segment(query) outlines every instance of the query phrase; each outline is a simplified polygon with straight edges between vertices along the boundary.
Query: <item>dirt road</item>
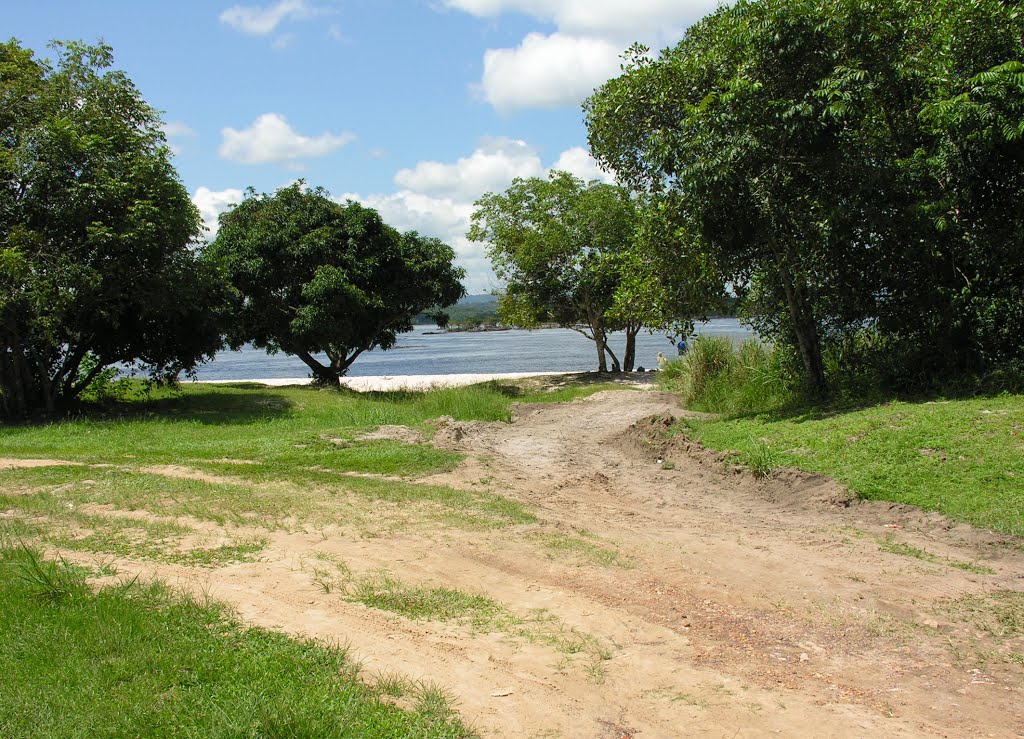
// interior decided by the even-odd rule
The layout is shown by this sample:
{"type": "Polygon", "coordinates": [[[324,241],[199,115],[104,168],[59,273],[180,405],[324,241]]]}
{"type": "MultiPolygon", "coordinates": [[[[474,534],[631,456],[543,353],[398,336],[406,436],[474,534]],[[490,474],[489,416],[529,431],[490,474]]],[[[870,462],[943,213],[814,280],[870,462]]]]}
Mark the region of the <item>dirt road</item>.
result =
{"type": "Polygon", "coordinates": [[[261,561],[206,571],[148,564],[146,570],[234,604],[244,619],[258,624],[347,643],[370,675],[394,673],[435,682],[455,695],[457,708],[485,737],[1024,736],[1024,638],[1017,596],[1024,587],[1024,551],[1012,542],[903,507],[854,503],[832,482],[791,473],[760,481],[677,439],[667,443],[651,418],[683,415],[672,395],[646,391],[606,392],[569,404],[520,406],[514,424],[442,422],[433,443],[466,453],[467,460],[457,471],[430,479],[450,486],[484,488],[533,506],[540,523],[489,532],[449,529],[363,538],[332,532],[275,532],[261,561]],[[457,621],[411,620],[338,597],[309,564],[342,560],[354,574],[385,568],[402,581],[483,593],[525,619],[517,625],[488,628],[457,621]]]}

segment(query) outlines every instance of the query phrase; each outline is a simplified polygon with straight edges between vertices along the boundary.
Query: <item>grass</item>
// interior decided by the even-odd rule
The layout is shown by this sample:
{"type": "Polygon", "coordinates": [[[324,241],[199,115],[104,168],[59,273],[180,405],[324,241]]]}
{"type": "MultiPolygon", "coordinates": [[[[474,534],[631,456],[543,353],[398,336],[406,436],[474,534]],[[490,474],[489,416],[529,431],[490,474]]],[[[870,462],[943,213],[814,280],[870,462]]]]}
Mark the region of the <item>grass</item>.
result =
{"type": "Polygon", "coordinates": [[[803,404],[787,386],[780,358],[768,348],[747,342],[736,347],[723,340],[702,338],[694,341],[689,354],[660,373],[659,380],[668,388],[677,391],[689,408],[719,413],[715,419],[686,419],[681,430],[709,449],[737,451],[738,460],[762,476],[783,465],[833,476],[862,498],[909,504],[981,527],[1024,537],[1024,395],[1007,394],[966,398],[932,398],[914,401],[890,400],[855,407],[803,404]]]}
{"type": "Polygon", "coordinates": [[[1005,640],[1017,639],[1024,636],[1024,591],[999,591],[985,596],[968,595],[946,603],[943,610],[969,621],[978,629],[998,639],[1005,640]]]}
{"type": "Polygon", "coordinates": [[[44,561],[32,550],[7,546],[0,548],[0,658],[6,669],[0,688],[0,735],[21,737],[170,736],[465,737],[472,733],[455,715],[445,694],[435,689],[423,690],[412,710],[402,711],[383,698],[387,690],[360,682],[357,668],[341,649],[238,625],[221,607],[172,594],[160,585],[125,585],[93,591],[85,582],[84,572],[65,563],[44,561]]]}
{"type": "MultiPolygon", "coordinates": [[[[97,469],[85,466],[73,466],[7,470],[0,474],[0,504],[53,544],[126,555],[133,553],[151,559],[174,541],[196,532],[173,517],[188,517],[220,523],[275,528],[294,525],[349,526],[369,531],[383,527],[415,527],[440,523],[468,530],[485,530],[537,521],[535,516],[510,499],[482,489],[464,490],[399,480],[347,477],[344,470],[299,467],[220,464],[208,464],[203,472],[216,473],[215,481],[175,478],[145,472],[149,467],[97,469]],[[124,512],[143,511],[149,516],[132,518],[84,513],[99,506],[124,512]]],[[[9,521],[0,521],[0,528],[14,525],[9,521]]]]}
{"type": "Polygon", "coordinates": [[[687,407],[697,410],[728,415],[785,406],[792,402],[793,395],[779,356],[767,346],[755,340],[747,340],[735,346],[728,338],[708,336],[695,338],[686,355],[671,360],[658,374],[659,383],[667,389],[680,395],[687,407]]]}
{"type": "Polygon", "coordinates": [[[577,657],[582,658],[584,671],[597,683],[604,678],[603,662],[611,658],[611,652],[590,635],[569,626],[545,609],[536,609],[523,616],[483,593],[472,593],[443,586],[409,584],[386,571],[378,571],[356,576],[342,560],[320,553],[308,567],[312,581],[326,593],[336,592],[346,600],[399,615],[408,619],[459,623],[481,632],[499,632],[533,643],[545,644],[562,655],[567,664],[577,657]]]}
{"type": "Polygon", "coordinates": [[[270,389],[248,385],[187,385],[178,393],[159,391],[149,398],[114,406],[114,411],[51,424],[0,426],[0,447],[6,457],[59,459],[76,465],[8,470],[0,472],[0,495],[43,492],[69,504],[96,503],[128,510],[145,509],[162,516],[192,516],[221,523],[256,524],[272,527],[296,520],[322,525],[376,519],[378,511],[367,511],[367,504],[423,503],[421,514],[480,529],[533,520],[522,508],[489,493],[466,494],[412,483],[416,477],[452,469],[463,457],[425,444],[406,444],[388,440],[354,441],[359,434],[386,424],[411,426],[428,435],[434,430],[425,422],[444,415],[460,420],[510,421],[513,401],[552,402],[581,397],[606,388],[604,384],[548,391],[488,382],[478,386],[422,392],[359,393],[316,390],[308,387],[270,389]],[[212,479],[181,479],[146,473],[147,468],[181,465],[212,479]],[[363,480],[343,476],[350,473],[406,477],[410,482],[363,480]]]}
{"type": "Polygon", "coordinates": [[[948,566],[977,574],[994,575],[996,571],[987,566],[940,556],[909,544],[897,541],[892,537],[888,537],[880,541],[880,550],[889,553],[918,559],[926,562],[948,566]]]}
{"type": "Polygon", "coordinates": [[[188,385],[180,392],[160,391],[147,398],[113,406],[113,411],[42,425],[0,425],[0,447],[5,457],[57,459],[66,465],[0,470],[0,509],[9,512],[0,522],[0,531],[62,548],[200,566],[255,561],[266,544],[259,535],[241,534],[215,547],[203,545],[191,519],[251,529],[341,528],[369,537],[398,530],[431,530],[439,525],[480,532],[537,521],[524,506],[480,487],[466,491],[415,482],[418,476],[452,469],[462,457],[426,444],[408,444],[390,440],[358,441],[356,437],[383,424],[407,425],[428,436],[434,429],[426,422],[441,415],[463,420],[509,421],[515,401],[550,402],[578,398],[609,387],[599,384],[546,390],[540,383],[524,388],[511,384],[486,383],[473,387],[422,392],[358,393],[325,391],[306,387],[270,389],[250,386],[188,385]]]}
{"type": "Polygon", "coordinates": [[[592,535],[571,536],[558,533],[539,533],[534,536],[541,544],[543,548],[553,556],[569,556],[583,563],[607,567],[631,568],[633,564],[629,558],[615,549],[602,546],[594,540],[592,535]]]}
{"type": "Polygon", "coordinates": [[[465,620],[479,627],[486,627],[494,624],[508,612],[497,602],[482,593],[471,593],[444,587],[411,586],[387,574],[378,574],[356,581],[350,589],[348,599],[377,609],[389,611],[411,619],[437,621],[465,620]]]}
{"type": "MultiPolygon", "coordinates": [[[[173,563],[195,568],[259,561],[274,529],[378,536],[396,530],[443,532],[450,527],[482,532],[538,522],[529,508],[490,491],[485,483],[464,491],[417,481],[422,475],[453,469],[462,456],[428,445],[356,438],[384,424],[405,425],[430,438],[429,420],[444,415],[459,420],[510,421],[513,403],[567,401],[611,387],[600,384],[555,389],[488,383],[477,387],[435,391],[361,394],[301,388],[187,386],[179,393],[165,391],[60,422],[0,426],[0,447],[5,458],[62,460],[57,466],[0,469],[0,660],[11,667],[0,685],[0,736],[463,736],[469,733],[451,710],[451,698],[432,685],[387,679],[364,685],[342,650],[238,625],[220,607],[169,593],[161,586],[108,587],[93,593],[82,570],[3,544],[14,540],[99,556],[102,576],[111,578],[120,557],[173,563]],[[391,705],[399,696],[406,712],[391,705]]],[[[603,679],[602,661],[611,655],[595,641],[542,610],[522,616],[484,595],[433,586],[408,585],[385,573],[355,578],[343,563],[325,555],[310,560],[313,582],[325,592],[413,618],[459,622],[551,646],[569,659],[583,659],[593,680],[603,679]]],[[[608,557],[595,545],[578,549],[578,556],[608,557]]]]}
{"type": "Polygon", "coordinates": [[[405,425],[430,433],[426,421],[446,415],[458,420],[510,421],[512,402],[556,402],[581,397],[606,388],[602,385],[570,387],[553,392],[521,391],[510,385],[485,383],[475,386],[419,392],[360,393],[315,389],[310,387],[268,388],[245,385],[184,385],[179,392],[157,391],[152,397],[112,407],[112,411],[45,425],[11,425],[0,427],[0,440],[5,456],[25,458],[55,458],[84,463],[145,464],[184,464],[202,467],[225,459],[256,461],[268,469],[307,465],[375,473],[400,473],[412,476],[453,466],[461,458],[419,445],[377,441],[351,442],[360,433],[385,425],[405,425]],[[346,440],[350,446],[341,446],[326,439],[346,440]]]}
{"type": "Polygon", "coordinates": [[[1024,537],[1024,395],[1003,396],[931,402],[891,402],[868,407],[833,411],[810,411],[796,416],[766,414],[715,420],[686,420],[688,435],[709,448],[737,450],[743,463],[756,465],[765,445],[770,447],[774,466],[790,466],[833,476],[863,498],[907,503],[979,526],[1024,537]]]}

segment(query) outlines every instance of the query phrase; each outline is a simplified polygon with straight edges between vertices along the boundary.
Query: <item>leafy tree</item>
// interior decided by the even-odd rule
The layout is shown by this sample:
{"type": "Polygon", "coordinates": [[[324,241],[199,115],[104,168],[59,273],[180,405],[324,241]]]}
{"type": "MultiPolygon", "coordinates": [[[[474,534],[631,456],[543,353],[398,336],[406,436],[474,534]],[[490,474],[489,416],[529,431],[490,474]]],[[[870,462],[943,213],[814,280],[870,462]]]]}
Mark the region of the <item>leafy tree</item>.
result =
{"type": "Polygon", "coordinates": [[[412,232],[402,234],[383,223],[377,212],[350,201],[343,205],[334,202],[323,188],[309,189],[300,182],[269,195],[250,190],[242,203],[220,217],[219,232],[210,247],[211,256],[220,261],[239,298],[228,342],[237,347],[248,341],[272,353],[280,351],[297,356],[309,366],[317,383],[335,386],[360,354],[373,348],[391,349],[400,333],[411,330],[413,317],[430,307],[452,305],[464,295],[462,269],[453,267],[454,252],[442,241],[412,232]],[[327,364],[314,357],[326,353],[327,364]]]}
{"type": "Polygon", "coordinates": [[[635,337],[642,325],[631,312],[612,313],[615,293],[621,282],[622,267],[633,242],[637,216],[636,205],[625,188],[593,182],[588,184],[566,172],[552,172],[549,178],[517,178],[504,194],[488,193],[477,201],[468,238],[485,243],[497,276],[507,284],[499,303],[499,314],[504,322],[524,326],[534,326],[547,321],[575,330],[595,342],[599,371],[607,371],[610,357],[613,371],[620,370],[620,362],[608,344],[608,332],[623,329],[628,334],[624,362],[627,372],[633,368],[635,337]]]}
{"type": "Polygon", "coordinates": [[[159,117],[123,73],[111,70],[111,47],[56,42],[57,66],[40,60],[14,40],[0,45],[0,415],[18,416],[65,407],[110,366],[121,362],[148,371],[153,377],[171,379],[212,355],[221,343],[214,311],[225,296],[223,286],[200,253],[190,248],[201,231],[200,218],[171,164],[159,117]]]}
{"type": "Polygon", "coordinates": [[[886,336],[972,363],[1000,343],[993,317],[1009,310],[1017,327],[1021,301],[1020,217],[1024,194],[1021,190],[1022,19],[1016,4],[989,0],[917,2],[913,0],[742,0],[698,22],[678,45],[652,60],[642,46],[631,49],[622,76],[605,84],[585,105],[592,152],[627,184],[669,201],[689,243],[680,247],[697,262],[704,261],[737,286],[761,331],[798,352],[811,386],[822,392],[826,384],[823,351],[874,325],[886,336]]]}
{"type": "Polygon", "coordinates": [[[902,179],[910,191],[917,227],[899,242],[902,248],[889,271],[878,323],[896,354],[927,376],[982,374],[1024,361],[1024,308],[1024,11],[1019,4],[997,0],[945,1],[912,6],[910,37],[920,42],[906,45],[903,70],[919,70],[916,82],[920,91],[905,138],[913,144],[901,149],[897,164],[902,179]]]}
{"type": "Polygon", "coordinates": [[[616,321],[630,321],[651,331],[664,331],[673,336],[687,336],[692,332],[695,318],[699,317],[706,320],[709,309],[721,310],[726,300],[724,284],[714,265],[704,255],[689,250],[690,239],[685,225],[677,222],[671,198],[647,196],[639,201],[637,225],[631,248],[622,255],[620,265],[620,281],[614,295],[610,315],[616,321]]]}

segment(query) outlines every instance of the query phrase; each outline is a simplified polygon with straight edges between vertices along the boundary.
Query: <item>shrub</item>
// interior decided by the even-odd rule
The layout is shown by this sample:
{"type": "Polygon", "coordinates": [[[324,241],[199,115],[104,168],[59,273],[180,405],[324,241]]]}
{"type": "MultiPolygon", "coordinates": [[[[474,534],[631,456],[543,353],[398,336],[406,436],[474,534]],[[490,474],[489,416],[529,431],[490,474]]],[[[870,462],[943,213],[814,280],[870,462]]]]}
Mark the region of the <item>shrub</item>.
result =
{"type": "Polygon", "coordinates": [[[756,340],[746,340],[736,346],[726,337],[696,337],[687,354],[668,363],[659,374],[660,383],[669,390],[679,393],[684,404],[692,408],[729,415],[770,410],[786,405],[794,399],[796,386],[790,360],[780,349],[766,345],[756,340]]]}

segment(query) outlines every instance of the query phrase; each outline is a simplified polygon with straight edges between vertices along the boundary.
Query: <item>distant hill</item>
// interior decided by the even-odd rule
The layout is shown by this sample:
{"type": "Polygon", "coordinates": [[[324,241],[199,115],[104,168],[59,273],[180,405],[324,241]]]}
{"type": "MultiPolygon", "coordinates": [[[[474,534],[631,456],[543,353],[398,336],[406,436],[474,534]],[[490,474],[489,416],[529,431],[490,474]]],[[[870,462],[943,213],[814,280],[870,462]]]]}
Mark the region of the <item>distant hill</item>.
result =
{"type": "Polygon", "coordinates": [[[484,305],[488,305],[493,306],[496,310],[497,302],[497,296],[490,294],[478,294],[476,295],[468,295],[458,302],[456,307],[484,305]]]}
{"type": "MultiPolygon", "coordinates": [[[[479,294],[475,295],[468,295],[462,299],[455,305],[446,309],[445,312],[449,315],[450,325],[469,324],[492,324],[496,322],[497,314],[497,296],[489,294],[479,294]]],[[[417,315],[414,319],[413,324],[429,324],[433,323],[426,313],[417,315]]]]}

